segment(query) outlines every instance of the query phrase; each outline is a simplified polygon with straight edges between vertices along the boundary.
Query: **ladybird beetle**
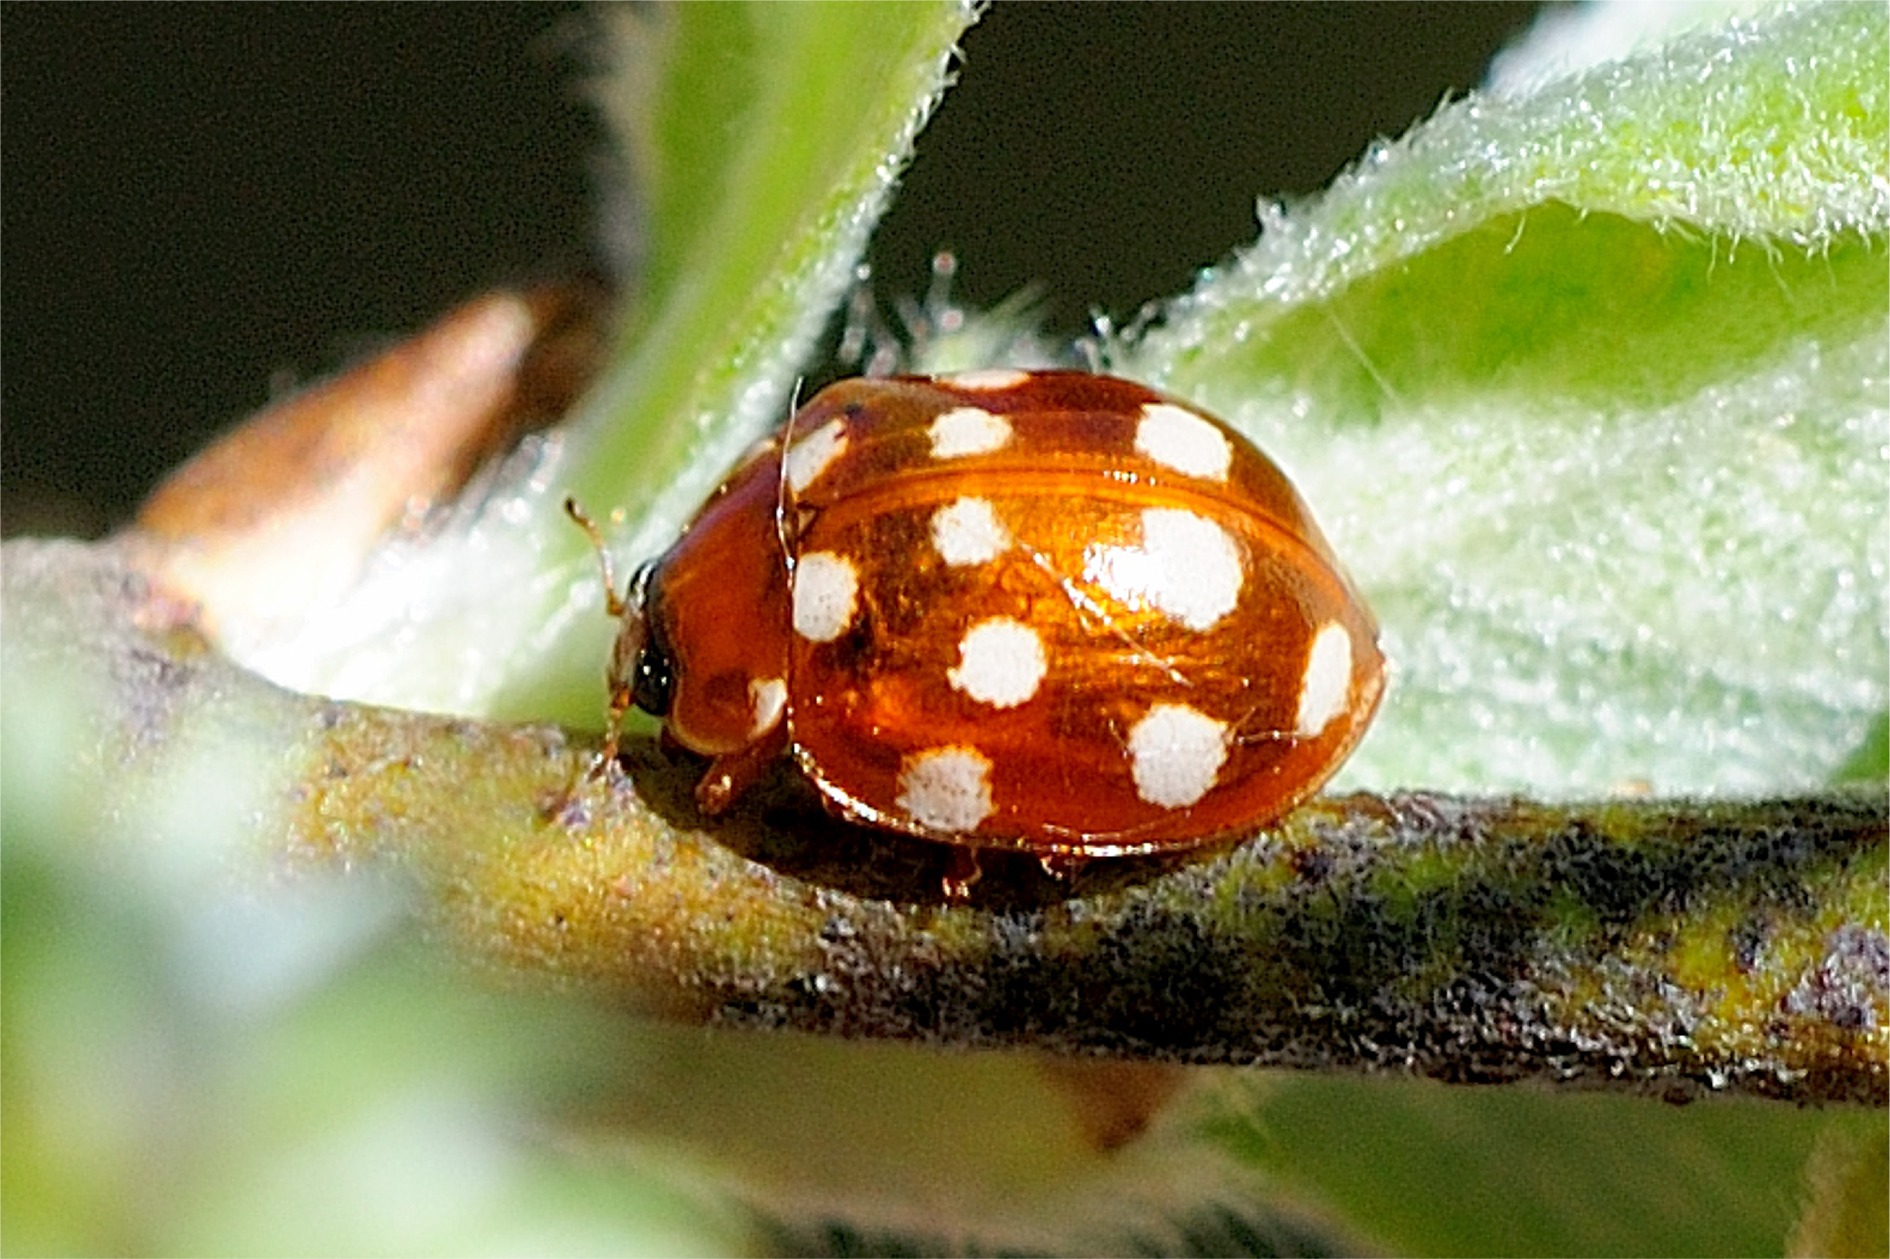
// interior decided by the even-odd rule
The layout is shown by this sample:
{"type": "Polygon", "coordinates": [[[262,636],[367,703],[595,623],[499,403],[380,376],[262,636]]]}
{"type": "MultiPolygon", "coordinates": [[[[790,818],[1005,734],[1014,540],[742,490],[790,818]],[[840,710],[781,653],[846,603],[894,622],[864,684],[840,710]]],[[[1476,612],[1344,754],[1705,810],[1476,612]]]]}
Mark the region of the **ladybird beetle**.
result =
{"type": "Polygon", "coordinates": [[[627,599],[609,598],[622,623],[611,658],[611,759],[621,716],[633,704],[663,718],[672,741],[710,760],[696,799],[714,815],[787,753],[834,811],[851,820],[953,844],[1021,850],[1052,862],[1183,849],[1254,830],[1316,791],[1356,745],[1378,705],[1385,675],[1374,623],[1291,484],[1269,459],[1218,420],[1133,382],[1083,373],[991,370],[938,378],[848,379],[823,390],[727,478],[673,548],[640,571],[627,599]]]}

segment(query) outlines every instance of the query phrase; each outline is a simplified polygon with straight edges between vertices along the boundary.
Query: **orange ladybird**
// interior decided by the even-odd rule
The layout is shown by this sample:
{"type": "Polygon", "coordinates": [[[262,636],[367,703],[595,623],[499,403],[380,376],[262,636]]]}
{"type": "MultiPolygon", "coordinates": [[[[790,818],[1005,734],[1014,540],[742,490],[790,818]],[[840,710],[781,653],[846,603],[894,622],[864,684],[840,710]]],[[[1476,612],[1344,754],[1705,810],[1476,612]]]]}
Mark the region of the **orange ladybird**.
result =
{"type": "Polygon", "coordinates": [[[1376,626],[1291,484],[1267,457],[1217,419],[1130,381],[1081,373],[990,370],[939,378],[851,379],[826,388],[729,477],[671,550],[640,571],[628,600],[610,600],[622,620],[610,671],[612,730],[632,703],[664,719],[671,739],[710,761],[696,794],[706,813],[720,812],[785,753],[844,818],[952,844],[1020,850],[1055,861],[1178,850],[1253,831],[1317,791],[1359,742],[1385,684],[1376,626]]]}

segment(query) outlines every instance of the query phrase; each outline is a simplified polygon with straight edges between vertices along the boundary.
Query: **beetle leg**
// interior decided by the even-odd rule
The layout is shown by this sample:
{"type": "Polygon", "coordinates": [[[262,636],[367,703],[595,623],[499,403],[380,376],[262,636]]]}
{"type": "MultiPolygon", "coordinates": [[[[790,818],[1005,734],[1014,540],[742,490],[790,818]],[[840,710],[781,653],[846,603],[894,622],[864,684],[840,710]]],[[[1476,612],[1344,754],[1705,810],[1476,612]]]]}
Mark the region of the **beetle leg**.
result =
{"type": "Polygon", "coordinates": [[[1064,852],[1054,852],[1040,855],[1039,863],[1045,874],[1060,882],[1065,882],[1073,878],[1087,863],[1089,858],[1076,854],[1064,852]]]}
{"type": "Polygon", "coordinates": [[[704,814],[713,817],[722,814],[743,794],[763,778],[781,758],[785,748],[785,731],[778,728],[771,736],[760,739],[732,751],[715,756],[695,790],[696,803],[704,814]]]}
{"type": "Polygon", "coordinates": [[[953,904],[964,904],[969,900],[970,890],[982,877],[978,850],[972,847],[952,846],[948,870],[941,878],[942,892],[947,902],[953,904]]]}

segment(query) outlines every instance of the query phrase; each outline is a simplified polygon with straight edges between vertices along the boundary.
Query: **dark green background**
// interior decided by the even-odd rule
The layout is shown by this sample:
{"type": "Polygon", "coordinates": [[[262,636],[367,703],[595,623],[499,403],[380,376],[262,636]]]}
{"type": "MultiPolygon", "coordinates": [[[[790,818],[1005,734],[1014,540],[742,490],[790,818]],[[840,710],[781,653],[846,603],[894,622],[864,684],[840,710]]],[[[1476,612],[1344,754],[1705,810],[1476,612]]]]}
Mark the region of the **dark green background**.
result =
{"type": "MultiPolygon", "coordinates": [[[[491,283],[560,273],[594,260],[601,143],[579,87],[588,19],[569,5],[13,5],[0,7],[4,179],[0,181],[0,503],[7,531],[96,532],[121,520],[162,472],[280,388],[324,371],[491,283]]],[[[1478,79],[1490,54],[1533,17],[1533,6],[1496,4],[1001,4],[967,35],[960,81],[932,126],[872,254],[881,298],[923,290],[932,251],[949,246],[962,258],[955,294],[977,305],[1039,280],[1055,330],[1080,332],[1093,308],[1126,317],[1253,237],[1256,197],[1316,191],[1375,137],[1393,135],[1478,79]]]]}

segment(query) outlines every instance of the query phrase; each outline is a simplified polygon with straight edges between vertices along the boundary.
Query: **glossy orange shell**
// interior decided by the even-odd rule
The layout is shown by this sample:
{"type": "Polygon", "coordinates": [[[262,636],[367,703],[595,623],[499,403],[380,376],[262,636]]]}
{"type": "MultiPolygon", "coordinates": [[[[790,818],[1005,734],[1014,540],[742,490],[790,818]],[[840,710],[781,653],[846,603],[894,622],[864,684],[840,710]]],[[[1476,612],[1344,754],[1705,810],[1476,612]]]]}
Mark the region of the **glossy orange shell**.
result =
{"type": "Polygon", "coordinates": [[[685,747],[729,761],[787,750],[836,811],[856,820],[953,843],[1085,857],[1180,849],[1255,830],[1315,791],[1348,755],[1373,715],[1384,681],[1375,625],[1292,486],[1267,458],[1215,419],[1128,381],[1075,373],[989,372],[955,378],[842,381],[821,393],[729,480],[651,576],[647,613],[674,675],[669,730],[685,747]]]}

